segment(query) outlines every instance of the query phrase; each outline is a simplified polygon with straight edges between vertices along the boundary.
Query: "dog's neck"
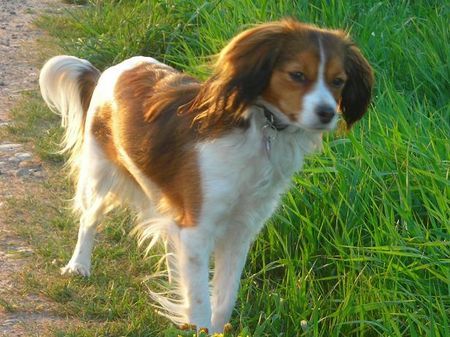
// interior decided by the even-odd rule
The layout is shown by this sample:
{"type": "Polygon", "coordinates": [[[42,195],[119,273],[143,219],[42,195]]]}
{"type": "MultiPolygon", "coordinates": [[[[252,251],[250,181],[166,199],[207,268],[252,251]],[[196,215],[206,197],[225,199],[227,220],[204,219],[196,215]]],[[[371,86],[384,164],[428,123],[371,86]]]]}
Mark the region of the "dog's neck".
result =
{"type": "Polygon", "coordinates": [[[289,125],[281,120],[281,119],[265,105],[261,104],[261,105],[257,104],[256,106],[262,109],[265,117],[266,119],[267,126],[277,131],[282,131],[286,129],[289,125]]]}

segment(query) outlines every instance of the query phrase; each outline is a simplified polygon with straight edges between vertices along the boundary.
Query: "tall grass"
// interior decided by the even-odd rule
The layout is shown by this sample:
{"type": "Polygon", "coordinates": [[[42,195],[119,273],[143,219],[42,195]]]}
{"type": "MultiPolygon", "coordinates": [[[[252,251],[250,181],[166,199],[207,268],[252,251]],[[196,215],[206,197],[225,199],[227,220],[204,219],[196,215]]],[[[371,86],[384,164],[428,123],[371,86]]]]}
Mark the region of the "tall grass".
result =
{"type": "MultiPolygon", "coordinates": [[[[56,37],[66,53],[86,58],[102,69],[133,55],[150,55],[201,78],[207,77],[209,56],[218,52],[233,35],[251,25],[288,16],[321,26],[347,29],[374,67],[377,81],[373,104],[366,118],[346,136],[327,136],[324,153],[310,158],[304,170],[294,178],[292,190],[284,197],[283,204],[253,246],[242,280],[238,303],[233,315],[233,325],[247,328],[256,336],[450,336],[450,238],[449,171],[450,136],[449,6],[440,1],[268,1],[232,0],[200,1],[117,0],[113,1],[92,1],[85,8],[42,19],[40,24],[56,37]],[[304,320],[308,322],[304,330],[299,323],[304,320]]],[[[105,296],[105,301],[123,302],[126,310],[116,315],[100,317],[109,320],[119,334],[138,336],[150,335],[138,311],[144,307],[141,296],[126,297],[123,291],[106,291],[95,276],[89,288],[93,287],[92,296],[105,296]]],[[[116,223],[108,227],[109,239],[109,254],[116,251],[120,259],[129,258],[133,265],[150,267],[135,261],[136,251],[126,252],[111,238],[121,237],[124,226],[116,223]]],[[[124,287],[132,287],[119,270],[106,276],[124,287]]],[[[97,249],[94,260],[98,264],[113,263],[110,256],[97,249]]],[[[90,306],[88,295],[78,305],[90,306]]],[[[152,317],[160,328],[168,323],[152,317]]],[[[82,316],[85,308],[71,314],[82,316]]],[[[86,330],[85,336],[97,334],[86,330]]]]}

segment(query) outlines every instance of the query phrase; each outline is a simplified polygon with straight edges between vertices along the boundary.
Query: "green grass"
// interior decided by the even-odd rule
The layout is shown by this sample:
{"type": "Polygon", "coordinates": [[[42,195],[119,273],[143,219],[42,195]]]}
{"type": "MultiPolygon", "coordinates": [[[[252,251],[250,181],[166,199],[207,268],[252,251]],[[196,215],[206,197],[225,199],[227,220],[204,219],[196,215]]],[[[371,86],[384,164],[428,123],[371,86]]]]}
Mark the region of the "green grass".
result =
{"type": "MultiPolygon", "coordinates": [[[[245,329],[253,336],[450,336],[450,234],[449,176],[450,130],[449,37],[450,7],[439,1],[227,1],[131,1],[94,1],[88,6],[58,17],[43,18],[40,22],[58,41],[66,53],[86,58],[102,69],[133,55],[150,55],[201,78],[207,77],[209,56],[218,52],[233,35],[252,24],[291,16],[317,25],[348,30],[373,65],[377,81],[373,104],[367,116],[347,136],[327,136],[324,153],[310,158],[304,170],[295,177],[294,186],[284,198],[282,206],[256,241],[248,259],[232,321],[237,330],[245,329]],[[302,320],[308,321],[306,332],[299,326],[302,320]]],[[[40,266],[43,271],[31,273],[26,282],[61,303],[62,312],[88,324],[54,332],[58,336],[159,336],[169,323],[153,312],[142,280],[154,269],[155,259],[144,260],[133,240],[124,234],[129,231],[131,220],[126,214],[118,215],[105,225],[94,255],[93,276],[88,280],[58,277],[54,259],[60,264],[69,259],[76,237],[76,222],[65,209],[72,191],[62,172],[56,172],[46,188],[51,200],[40,201],[37,197],[17,201],[16,208],[29,209],[33,230],[21,229],[38,248],[40,266]]],[[[51,154],[60,133],[55,120],[35,97],[29,97],[32,113],[18,114],[18,124],[11,131],[23,140],[36,139],[38,151],[58,169],[62,159],[51,154]]]]}

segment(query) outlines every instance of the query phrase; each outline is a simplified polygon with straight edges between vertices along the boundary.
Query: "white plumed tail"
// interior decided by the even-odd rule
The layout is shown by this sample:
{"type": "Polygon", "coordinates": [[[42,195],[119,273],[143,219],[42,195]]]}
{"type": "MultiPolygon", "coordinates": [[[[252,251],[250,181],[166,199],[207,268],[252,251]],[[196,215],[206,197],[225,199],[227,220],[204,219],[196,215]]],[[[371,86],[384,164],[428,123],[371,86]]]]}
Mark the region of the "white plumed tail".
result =
{"type": "Polygon", "coordinates": [[[40,73],[39,82],[41,93],[43,98],[51,110],[61,115],[62,119],[61,125],[65,128],[65,133],[62,142],[63,147],[62,152],[70,152],[71,156],[69,163],[72,170],[76,170],[77,166],[73,159],[77,158],[83,142],[84,126],[87,112],[94,89],[101,73],[88,61],[71,56],[61,55],[52,58],[46,62],[40,73]]]}

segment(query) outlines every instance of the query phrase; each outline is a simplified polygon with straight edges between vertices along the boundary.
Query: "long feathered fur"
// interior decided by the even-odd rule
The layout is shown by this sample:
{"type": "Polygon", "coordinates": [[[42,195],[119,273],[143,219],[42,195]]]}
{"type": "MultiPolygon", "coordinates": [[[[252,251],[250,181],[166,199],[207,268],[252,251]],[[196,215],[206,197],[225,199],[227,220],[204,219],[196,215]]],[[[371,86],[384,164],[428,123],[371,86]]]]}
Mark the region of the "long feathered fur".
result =
{"type": "Polygon", "coordinates": [[[72,173],[76,171],[78,166],[77,162],[83,141],[86,115],[94,89],[100,76],[100,71],[93,66],[90,62],[76,57],[71,56],[61,55],[53,58],[47,62],[40,72],[39,83],[42,96],[45,101],[52,111],[61,115],[61,124],[65,131],[62,142],[62,148],[61,152],[67,152],[71,155],[68,163],[72,173]]]}

